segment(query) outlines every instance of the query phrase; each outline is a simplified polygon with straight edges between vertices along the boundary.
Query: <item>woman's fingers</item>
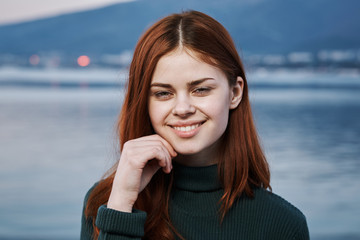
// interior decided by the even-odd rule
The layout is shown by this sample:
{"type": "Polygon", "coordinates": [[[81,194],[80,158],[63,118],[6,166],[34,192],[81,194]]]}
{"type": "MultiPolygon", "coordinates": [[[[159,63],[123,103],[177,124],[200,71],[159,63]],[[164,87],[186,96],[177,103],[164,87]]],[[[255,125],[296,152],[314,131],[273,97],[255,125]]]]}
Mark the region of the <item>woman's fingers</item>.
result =
{"type": "Polygon", "coordinates": [[[161,167],[165,173],[170,173],[172,168],[172,158],[176,156],[177,154],[169,143],[158,135],[151,135],[128,141],[124,144],[121,155],[119,164],[115,176],[111,193],[109,198],[108,205],[111,208],[129,212],[136,200],[139,192],[143,190],[151,180],[154,175],[161,167]]]}
{"type": "Polygon", "coordinates": [[[156,134],[157,135],[153,135],[157,138],[158,138],[167,149],[172,157],[178,156],[177,155],[177,154],[173,148],[170,144],[170,143],[160,136],[156,134]]]}
{"type": "Polygon", "coordinates": [[[170,144],[170,143],[163,138],[159,135],[157,134],[153,134],[155,135],[151,135],[136,139],[133,140],[136,141],[144,141],[142,140],[149,141],[160,141],[167,149],[172,157],[178,156],[174,149],[170,144]]]}
{"type": "Polygon", "coordinates": [[[141,189],[144,185],[146,186],[158,169],[162,168],[165,173],[170,173],[172,169],[172,158],[176,153],[167,141],[162,138],[158,135],[152,135],[128,141],[124,145],[119,164],[118,168],[117,175],[121,174],[132,175],[128,172],[134,171],[135,175],[133,174],[129,183],[132,183],[133,187],[137,186],[141,189]]]}
{"type": "Polygon", "coordinates": [[[171,167],[171,157],[166,148],[160,144],[149,143],[145,143],[137,146],[133,146],[129,149],[124,149],[120,161],[124,161],[120,164],[130,164],[133,168],[138,169],[144,169],[149,160],[155,159],[158,161],[158,165],[164,168],[171,167]]]}
{"type": "MultiPolygon", "coordinates": [[[[123,150],[123,154],[136,155],[135,159],[140,159],[140,163],[141,167],[145,167],[143,160],[147,161],[155,158],[159,160],[159,165],[164,168],[164,171],[169,173],[172,168],[172,158],[176,156],[177,154],[171,146],[166,140],[162,138],[158,135],[152,135],[132,140],[126,143],[125,144],[123,150]],[[162,152],[167,156],[163,157],[159,152],[162,152]],[[164,166],[164,159],[167,162],[164,166]]],[[[134,156],[131,157],[129,156],[130,159],[134,159],[134,156]]]]}

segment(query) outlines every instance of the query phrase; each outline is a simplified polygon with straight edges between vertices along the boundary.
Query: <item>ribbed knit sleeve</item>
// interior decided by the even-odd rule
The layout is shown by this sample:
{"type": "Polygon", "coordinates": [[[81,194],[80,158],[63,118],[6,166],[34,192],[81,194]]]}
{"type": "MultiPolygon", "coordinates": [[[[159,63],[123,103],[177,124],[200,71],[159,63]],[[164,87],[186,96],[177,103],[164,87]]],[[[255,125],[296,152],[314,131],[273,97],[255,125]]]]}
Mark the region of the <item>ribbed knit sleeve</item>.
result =
{"type": "Polygon", "coordinates": [[[132,213],[128,213],[122,212],[107,208],[104,204],[99,208],[96,220],[96,225],[100,230],[99,239],[115,240],[122,239],[141,239],[144,235],[144,227],[147,216],[145,212],[134,209],[132,213]]]}
{"type": "MultiPolygon", "coordinates": [[[[141,239],[144,235],[144,227],[147,215],[145,212],[133,209],[132,213],[128,213],[122,212],[107,208],[105,205],[99,207],[95,223],[98,228],[99,228],[100,232],[98,240],[120,240],[141,239]]],[[[80,240],[93,240],[93,233],[94,231],[92,223],[92,218],[86,218],[84,213],[87,202],[90,194],[92,190],[96,185],[96,183],[87,193],[84,200],[81,224],[80,240]]]]}

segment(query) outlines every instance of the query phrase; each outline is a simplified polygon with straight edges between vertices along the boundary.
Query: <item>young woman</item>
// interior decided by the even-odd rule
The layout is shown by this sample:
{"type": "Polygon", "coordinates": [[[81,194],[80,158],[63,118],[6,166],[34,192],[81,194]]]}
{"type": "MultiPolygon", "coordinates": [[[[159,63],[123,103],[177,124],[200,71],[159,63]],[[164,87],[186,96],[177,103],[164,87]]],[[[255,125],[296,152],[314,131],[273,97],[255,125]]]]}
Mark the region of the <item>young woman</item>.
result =
{"type": "Polygon", "coordinates": [[[248,93],[248,88],[243,67],[231,37],[221,24],[205,14],[193,11],[168,16],[156,23],[146,31],[137,44],[129,71],[129,80],[125,99],[118,123],[121,152],[120,160],[109,172],[107,176],[92,187],[85,198],[81,235],[81,239],[261,239],[310,239],[304,215],[295,207],[270,191],[270,174],[268,165],[259,143],[253,122],[248,93]]]}

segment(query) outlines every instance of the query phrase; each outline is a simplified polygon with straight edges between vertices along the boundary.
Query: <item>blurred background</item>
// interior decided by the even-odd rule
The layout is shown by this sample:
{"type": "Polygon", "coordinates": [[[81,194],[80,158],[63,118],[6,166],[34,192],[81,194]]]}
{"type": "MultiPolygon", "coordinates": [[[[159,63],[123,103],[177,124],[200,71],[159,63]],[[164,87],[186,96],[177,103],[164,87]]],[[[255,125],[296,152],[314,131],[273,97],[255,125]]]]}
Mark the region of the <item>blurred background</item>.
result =
{"type": "Polygon", "coordinates": [[[253,0],[193,1],[157,0],[115,1],[1,0],[0,6],[0,239],[78,239],[83,199],[86,192],[118,158],[117,136],[114,128],[121,106],[127,70],[138,38],[145,29],[157,20],[171,13],[189,9],[203,11],[218,20],[228,29],[234,40],[246,68],[254,116],[262,143],[271,166],[273,191],[294,204],[306,215],[312,240],[360,239],[360,26],[360,2],[356,0],[316,0],[310,1],[292,0],[253,0]]]}

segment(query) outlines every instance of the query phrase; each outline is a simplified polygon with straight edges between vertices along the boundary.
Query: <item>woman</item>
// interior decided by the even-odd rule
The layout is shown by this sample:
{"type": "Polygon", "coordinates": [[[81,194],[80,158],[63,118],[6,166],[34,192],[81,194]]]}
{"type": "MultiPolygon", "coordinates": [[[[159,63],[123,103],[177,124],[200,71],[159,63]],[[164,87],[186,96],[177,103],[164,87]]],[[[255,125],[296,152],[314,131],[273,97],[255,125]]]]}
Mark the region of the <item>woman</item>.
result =
{"type": "Polygon", "coordinates": [[[119,161],[109,172],[108,176],[94,185],[85,198],[81,235],[82,239],[276,239],[309,239],[309,234],[305,218],[301,212],[289,203],[266,189],[270,189],[270,174],[267,162],[261,149],[253,122],[248,94],[248,88],[243,67],[231,37],[221,24],[205,14],[193,11],[168,16],[156,23],[146,31],[137,44],[129,71],[129,80],[125,99],[118,123],[118,129],[122,153],[119,161]]]}

